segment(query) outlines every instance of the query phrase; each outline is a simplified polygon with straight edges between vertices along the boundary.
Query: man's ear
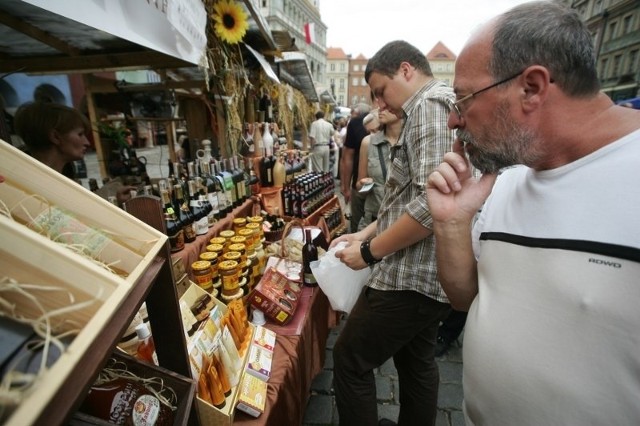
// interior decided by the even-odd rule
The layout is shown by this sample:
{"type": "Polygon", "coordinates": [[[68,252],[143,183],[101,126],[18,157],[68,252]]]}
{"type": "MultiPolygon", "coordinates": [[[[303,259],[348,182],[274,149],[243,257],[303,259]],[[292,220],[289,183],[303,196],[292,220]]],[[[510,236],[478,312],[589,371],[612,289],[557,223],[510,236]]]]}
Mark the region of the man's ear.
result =
{"type": "Polygon", "coordinates": [[[54,145],[60,145],[62,139],[60,133],[55,129],[51,129],[53,130],[50,130],[48,135],[49,137],[49,141],[54,145]]]}
{"type": "Polygon", "coordinates": [[[523,79],[524,101],[532,105],[538,105],[544,101],[548,95],[550,87],[553,83],[553,81],[548,70],[544,67],[540,66],[531,66],[523,74],[523,79]]]}

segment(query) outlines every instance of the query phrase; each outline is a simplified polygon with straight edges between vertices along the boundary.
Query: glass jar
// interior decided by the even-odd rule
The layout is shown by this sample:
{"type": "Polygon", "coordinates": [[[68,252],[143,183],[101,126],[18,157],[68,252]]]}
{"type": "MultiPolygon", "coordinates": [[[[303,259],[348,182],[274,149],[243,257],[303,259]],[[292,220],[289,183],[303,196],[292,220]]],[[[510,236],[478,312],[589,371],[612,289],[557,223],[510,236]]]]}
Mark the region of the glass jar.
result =
{"type": "Polygon", "coordinates": [[[259,237],[254,229],[248,228],[244,227],[246,228],[244,228],[237,232],[237,236],[241,236],[245,238],[246,242],[245,243],[247,247],[251,247],[254,246],[256,241],[259,240],[259,237]]]}
{"type": "Polygon", "coordinates": [[[218,253],[210,251],[206,251],[200,254],[199,259],[204,261],[208,261],[211,263],[212,279],[215,282],[218,278],[218,253]]]}
{"type": "Polygon", "coordinates": [[[236,243],[228,246],[228,250],[230,250],[226,253],[236,252],[240,253],[240,260],[238,260],[239,263],[242,268],[246,263],[247,259],[246,252],[246,245],[241,243],[236,243]]]}
{"type": "Polygon", "coordinates": [[[219,259],[221,258],[223,253],[224,253],[224,245],[222,244],[208,244],[210,245],[206,246],[206,251],[208,252],[212,252],[217,254],[217,258],[219,259]]]}
{"type": "Polygon", "coordinates": [[[192,263],[192,269],[193,275],[197,285],[201,287],[203,290],[210,291],[213,287],[212,273],[211,264],[209,261],[200,260],[192,263]]]}
{"type": "Polygon", "coordinates": [[[253,236],[261,243],[263,243],[265,238],[264,236],[264,232],[261,223],[257,223],[251,222],[246,225],[246,229],[252,229],[257,235],[257,237],[253,236]]]}
{"type": "Polygon", "coordinates": [[[236,234],[247,225],[247,220],[248,219],[239,217],[240,218],[234,218],[233,221],[233,230],[234,230],[236,234]]]}
{"type": "Polygon", "coordinates": [[[224,246],[226,242],[226,238],[222,237],[214,237],[210,239],[209,243],[212,244],[220,245],[224,246]]]}
{"type": "Polygon", "coordinates": [[[235,232],[232,230],[224,230],[219,232],[219,237],[225,238],[225,242],[224,244],[226,248],[231,243],[230,239],[235,236],[235,232]]]}
{"type": "Polygon", "coordinates": [[[222,296],[232,297],[236,295],[239,291],[239,273],[238,262],[234,260],[223,260],[218,266],[222,282],[222,296]]]}

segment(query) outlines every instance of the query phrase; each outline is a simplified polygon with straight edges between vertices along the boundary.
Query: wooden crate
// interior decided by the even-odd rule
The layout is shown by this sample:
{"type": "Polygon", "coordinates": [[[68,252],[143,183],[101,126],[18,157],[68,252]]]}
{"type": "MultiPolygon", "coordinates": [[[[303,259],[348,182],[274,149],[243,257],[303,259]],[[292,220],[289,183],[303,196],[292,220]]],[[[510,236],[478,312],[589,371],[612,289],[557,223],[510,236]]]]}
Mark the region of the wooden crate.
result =
{"type": "MultiPolygon", "coordinates": [[[[0,199],[11,211],[17,221],[25,223],[40,213],[44,215],[51,213],[51,207],[55,207],[87,227],[97,230],[107,237],[107,245],[101,245],[96,257],[102,263],[113,265],[112,269],[120,271],[119,277],[131,285],[143,274],[168,239],[165,235],[127,213],[78,184],[46,166],[7,143],[0,141],[0,175],[4,177],[4,182],[0,184],[0,199]]],[[[75,258],[83,257],[74,253],[75,258]]],[[[25,226],[31,232],[37,232],[25,226]]]]}
{"type": "MultiPolygon", "coordinates": [[[[131,356],[116,351],[112,354],[111,359],[120,363],[124,363],[127,367],[128,371],[142,378],[161,378],[163,384],[173,389],[177,397],[176,409],[173,413],[174,419],[173,426],[187,426],[189,415],[196,389],[196,385],[193,379],[184,377],[164,368],[139,361],[131,356]]],[[[100,426],[113,425],[111,423],[79,411],[74,414],[68,426],[93,425],[100,426]]]]}
{"type": "MultiPolygon", "coordinates": [[[[83,374],[75,370],[76,364],[101,332],[109,323],[122,302],[130,292],[130,287],[123,280],[92,262],[71,252],[45,237],[34,232],[4,216],[0,216],[0,269],[3,275],[11,278],[20,283],[40,285],[47,288],[62,288],[65,292],[37,291],[32,292],[48,312],[70,305],[69,294],[73,297],[75,303],[87,302],[87,307],[64,315],[66,322],[59,325],[59,330],[80,330],[72,342],[51,367],[44,372],[9,419],[6,424],[20,426],[33,423],[40,415],[45,405],[54,395],[71,374],[83,374]]],[[[15,293],[3,292],[2,297],[9,302],[15,304],[15,311],[17,315],[40,316],[39,311],[25,298],[15,293]]],[[[58,326],[57,321],[51,321],[58,326]]]]}

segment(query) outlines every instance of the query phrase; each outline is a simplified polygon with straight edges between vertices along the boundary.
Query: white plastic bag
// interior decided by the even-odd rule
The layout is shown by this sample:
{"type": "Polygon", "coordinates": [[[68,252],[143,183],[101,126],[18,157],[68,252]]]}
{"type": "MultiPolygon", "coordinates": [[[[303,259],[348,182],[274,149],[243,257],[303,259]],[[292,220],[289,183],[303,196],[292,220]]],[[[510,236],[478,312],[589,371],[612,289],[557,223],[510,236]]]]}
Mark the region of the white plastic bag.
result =
{"type": "Polygon", "coordinates": [[[349,313],[353,307],[363,288],[366,283],[371,271],[369,267],[361,270],[353,270],[341,262],[335,255],[336,251],[341,250],[346,246],[347,242],[341,242],[331,249],[322,257],[317,261],[311,262],[310,266],[313,274],[322,290],[325,294],[334,310],[349,313]]]}

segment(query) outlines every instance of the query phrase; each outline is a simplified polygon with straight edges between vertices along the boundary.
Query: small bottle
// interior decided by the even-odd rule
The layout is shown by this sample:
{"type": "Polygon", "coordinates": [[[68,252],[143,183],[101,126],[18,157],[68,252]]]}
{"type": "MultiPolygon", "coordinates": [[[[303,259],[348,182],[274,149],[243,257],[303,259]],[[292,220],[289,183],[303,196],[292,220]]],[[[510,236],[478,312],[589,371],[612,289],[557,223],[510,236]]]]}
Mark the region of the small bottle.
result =
{"type": "Polygon", "coordinates": [[[144,322],[136,326],[135,330],[138,338],[140,342],[137,349],[137,358],[159,366],[156,353],[155,346],[148,324],[144,322]]]}
{"type": "Polygon", "coordinates": [[[318,260],[318,252],[312,238],[310,229],[305,229],[305,243],[302,250],[303,266],[302,275],[303,285],[310,287],[314,287],[318,285],[316,280],[311,270],[310,263],[313,261],[318,260]]]}

